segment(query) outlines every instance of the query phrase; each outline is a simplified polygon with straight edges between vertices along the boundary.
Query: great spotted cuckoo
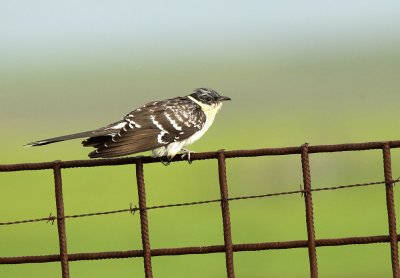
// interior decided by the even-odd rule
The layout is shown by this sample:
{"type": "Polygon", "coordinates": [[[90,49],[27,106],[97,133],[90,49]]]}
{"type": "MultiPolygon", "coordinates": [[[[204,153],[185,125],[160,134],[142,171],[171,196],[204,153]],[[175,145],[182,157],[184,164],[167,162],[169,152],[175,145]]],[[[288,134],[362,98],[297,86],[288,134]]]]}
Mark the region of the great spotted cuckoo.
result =
{"type": "Polygon", "coordinates": [[[124,156],[137,153],[151,150],[153,157],[159,157],[166,156],[170,161],[179,151],[188,152],[184,147],[191,144],[203,136],[212,124],[217,113],[220,109],[223,101],[230,100],[229,97],[219,95],[215,90],[204,88],[197,88],[193,93],[183,97],[177,97],[161,101],[156,101],[148,103],[126,115],[123,119],[119,121],[98,129],[28,143],[27,146],[39,146],[72,139],[81,138],[88,138],[81,143],[86,147],[93,147],[96,149],[89,154],[89,158],[104,158],[124,156]]]}

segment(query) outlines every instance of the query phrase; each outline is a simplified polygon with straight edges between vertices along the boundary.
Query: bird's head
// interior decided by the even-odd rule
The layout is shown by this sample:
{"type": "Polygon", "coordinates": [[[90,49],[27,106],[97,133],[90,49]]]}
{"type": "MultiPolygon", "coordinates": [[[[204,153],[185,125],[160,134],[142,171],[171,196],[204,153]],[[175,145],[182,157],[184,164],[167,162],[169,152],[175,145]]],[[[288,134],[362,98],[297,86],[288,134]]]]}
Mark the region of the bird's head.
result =
{"type": "Polygon", "coordinates": [[[199,89],[195,89],[193,93],[189,95],[191,97],[197,101],[203,103],[201,104],[209,105],[213,105],[220,104],[222,101],[231,100],[229,97],[219,95],[216,91],[211,89],[205,88],[197,88],[199,89]]]}

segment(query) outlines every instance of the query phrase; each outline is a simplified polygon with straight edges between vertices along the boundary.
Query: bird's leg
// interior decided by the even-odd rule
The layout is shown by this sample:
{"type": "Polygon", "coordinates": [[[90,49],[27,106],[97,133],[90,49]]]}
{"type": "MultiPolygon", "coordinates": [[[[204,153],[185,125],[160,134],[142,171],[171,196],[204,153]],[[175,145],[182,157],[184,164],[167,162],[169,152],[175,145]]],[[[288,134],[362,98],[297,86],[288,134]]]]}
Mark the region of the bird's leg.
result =
{"type": "Polygon", "coordinates": [[[164,162],[163,157],[159,157],[160,162],[165,166],[168,166],[171,162],[167,157],[167,161],[165,161],[164,162]]]}
{"type": "Polygon", "coordinates": [[[181,151],[184,152],[181,157],[182,159],[186,157],[184,156],[187,156],[187,160],[189,164],[192,164],[193,161],[191,159],[191,153],[193,153],[195,152],[190,150],[184,149],[182,147],[181,151]]]}

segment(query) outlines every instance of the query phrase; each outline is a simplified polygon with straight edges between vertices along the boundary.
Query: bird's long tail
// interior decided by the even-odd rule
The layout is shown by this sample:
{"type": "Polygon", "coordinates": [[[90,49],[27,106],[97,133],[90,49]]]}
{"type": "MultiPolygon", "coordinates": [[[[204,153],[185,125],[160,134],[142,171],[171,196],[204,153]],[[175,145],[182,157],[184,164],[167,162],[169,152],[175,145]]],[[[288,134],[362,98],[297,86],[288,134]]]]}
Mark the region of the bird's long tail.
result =
{"type": "Polygon", "coordinates": [[[98,131],[96,130],[92,131],[89,131],[72,134],[46,139],[36,141],[28,143],[25,145],[23,145],[29,147],[36,146],[40,146],[68,140],[80,138],[84,138],[100,135],[98,131]]]}

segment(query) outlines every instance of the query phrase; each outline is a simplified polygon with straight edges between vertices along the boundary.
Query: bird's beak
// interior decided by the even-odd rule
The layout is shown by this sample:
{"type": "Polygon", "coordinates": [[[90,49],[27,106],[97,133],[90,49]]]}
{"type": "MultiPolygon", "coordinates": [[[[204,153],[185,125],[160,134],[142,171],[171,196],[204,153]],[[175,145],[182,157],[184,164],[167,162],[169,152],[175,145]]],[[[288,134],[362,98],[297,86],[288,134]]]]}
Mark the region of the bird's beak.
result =
{"type": "Polygon", "coordinates": [[[220,102],[221,101],[231,100],[232,99],[226,96],[221,96],[220,98],[220,102]]]}

